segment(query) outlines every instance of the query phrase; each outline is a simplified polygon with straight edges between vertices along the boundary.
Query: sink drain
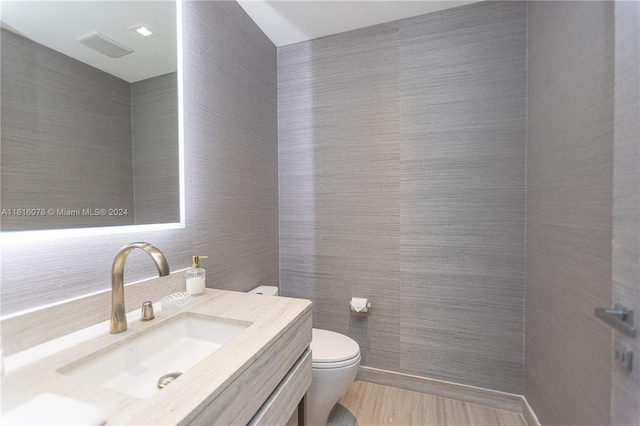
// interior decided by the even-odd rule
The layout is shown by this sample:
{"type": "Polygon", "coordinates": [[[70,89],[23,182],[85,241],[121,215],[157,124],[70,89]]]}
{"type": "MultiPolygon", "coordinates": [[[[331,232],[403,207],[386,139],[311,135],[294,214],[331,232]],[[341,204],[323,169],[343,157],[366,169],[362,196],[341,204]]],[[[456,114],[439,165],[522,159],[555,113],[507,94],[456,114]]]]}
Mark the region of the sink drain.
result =
{"type": "Polygon", "coordinates": [[[164,375],[158,379],[157,386],[160,390],[164,388],[174,381],[177,377],[178,377],[183,373],[177,372],[173,372],[164,375]]]}

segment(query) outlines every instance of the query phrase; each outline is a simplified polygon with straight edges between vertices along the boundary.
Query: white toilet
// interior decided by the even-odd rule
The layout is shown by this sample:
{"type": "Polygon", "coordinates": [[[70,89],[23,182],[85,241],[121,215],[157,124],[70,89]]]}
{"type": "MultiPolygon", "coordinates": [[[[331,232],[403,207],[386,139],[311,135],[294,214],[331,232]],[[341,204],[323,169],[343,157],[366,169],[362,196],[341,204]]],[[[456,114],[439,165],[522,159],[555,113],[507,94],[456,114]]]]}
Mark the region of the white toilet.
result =
{"type": "MultiPolygon", "coordinates": [[[[356,376],[360,362],[360,351],[358,343],[347,336],[327,330],[313,328],[311,345],[313,378],[307,396],[307,421],[310,426],[323,426],[327,425],[329,414],[336,403],[345,393],[356,376]]],[[[277,296],[279,292],[276,286],[261,286],[254,289],[249,293],[277,296]]]]}

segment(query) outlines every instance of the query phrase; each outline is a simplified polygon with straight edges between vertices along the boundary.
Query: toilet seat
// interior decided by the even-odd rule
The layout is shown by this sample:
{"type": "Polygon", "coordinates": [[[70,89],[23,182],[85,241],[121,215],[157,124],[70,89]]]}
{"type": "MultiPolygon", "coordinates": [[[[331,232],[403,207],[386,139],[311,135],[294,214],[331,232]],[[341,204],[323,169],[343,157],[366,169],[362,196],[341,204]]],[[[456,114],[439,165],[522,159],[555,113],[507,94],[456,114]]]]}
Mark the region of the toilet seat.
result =
{"type": "Polygon", "coordinates": [[[360,354],[359,345],[352,339],[347,336],[327,330],[312,328],[312,340],[311,344],[312,354],[312,368],[323,369],[331,369],[345,367],[352,365],[360,361],[360,354]]]}

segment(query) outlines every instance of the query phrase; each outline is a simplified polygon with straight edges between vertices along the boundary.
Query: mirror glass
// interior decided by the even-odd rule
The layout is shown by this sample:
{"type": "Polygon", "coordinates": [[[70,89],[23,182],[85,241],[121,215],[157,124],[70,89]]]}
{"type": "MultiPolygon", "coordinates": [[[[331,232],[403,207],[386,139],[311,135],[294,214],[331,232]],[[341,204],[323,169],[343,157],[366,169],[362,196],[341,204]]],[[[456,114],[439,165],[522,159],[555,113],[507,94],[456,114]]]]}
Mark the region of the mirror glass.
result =
{"type": "Polygon", "coordinates": [[[181,221],[180,194],[180,166],[176,15],[176,3],[171,1],[2,1],[1,63],[1,123],[0,230],[5,231],[25,231],[176,223],[181,221]]]}

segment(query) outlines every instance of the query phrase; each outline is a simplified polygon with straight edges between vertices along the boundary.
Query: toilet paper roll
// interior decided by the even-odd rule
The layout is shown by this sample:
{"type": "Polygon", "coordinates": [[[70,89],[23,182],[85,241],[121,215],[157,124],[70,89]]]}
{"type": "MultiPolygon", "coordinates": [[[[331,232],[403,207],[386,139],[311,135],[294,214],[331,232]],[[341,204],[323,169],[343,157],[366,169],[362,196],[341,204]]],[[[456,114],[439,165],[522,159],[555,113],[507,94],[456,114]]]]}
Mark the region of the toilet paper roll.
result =
{"type": "Polygon", "coordinates": [[[355,312],[368,312],[368,300],[365,298],[354,298],[356,297],[352,298],[350,302],[351,310],[355,312]]]}

